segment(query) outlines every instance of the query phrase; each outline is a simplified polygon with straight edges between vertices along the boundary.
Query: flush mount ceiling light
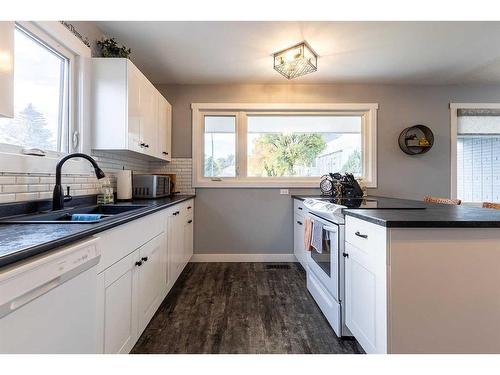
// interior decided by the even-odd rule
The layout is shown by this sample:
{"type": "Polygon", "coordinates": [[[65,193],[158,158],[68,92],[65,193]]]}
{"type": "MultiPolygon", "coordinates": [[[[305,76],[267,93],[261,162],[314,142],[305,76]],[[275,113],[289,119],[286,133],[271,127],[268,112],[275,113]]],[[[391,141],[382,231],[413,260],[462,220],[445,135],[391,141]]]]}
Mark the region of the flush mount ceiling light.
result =
{"type": "Polygon", "coordinates": [[[292,79],[297,77],[317,71],[317,56],[310,46],[305,41],[279,52],[274,53],[274,69],[284,76],[288,79],[292,79]]]}

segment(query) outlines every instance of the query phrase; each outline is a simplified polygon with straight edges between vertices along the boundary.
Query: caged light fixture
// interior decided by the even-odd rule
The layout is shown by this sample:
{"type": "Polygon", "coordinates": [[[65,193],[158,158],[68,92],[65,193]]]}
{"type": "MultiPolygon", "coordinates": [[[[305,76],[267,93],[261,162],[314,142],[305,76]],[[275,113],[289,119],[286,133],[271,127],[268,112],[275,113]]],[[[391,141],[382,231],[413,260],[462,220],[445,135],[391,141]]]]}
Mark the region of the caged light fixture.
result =
{"type": "Polygon", "coordinates": [[[317,71],[317,55],[307,43],[304,41],[296,45],[281,51],[274,53],[274,69],[288,79],[292,79],[297,77],[317,71]]]}

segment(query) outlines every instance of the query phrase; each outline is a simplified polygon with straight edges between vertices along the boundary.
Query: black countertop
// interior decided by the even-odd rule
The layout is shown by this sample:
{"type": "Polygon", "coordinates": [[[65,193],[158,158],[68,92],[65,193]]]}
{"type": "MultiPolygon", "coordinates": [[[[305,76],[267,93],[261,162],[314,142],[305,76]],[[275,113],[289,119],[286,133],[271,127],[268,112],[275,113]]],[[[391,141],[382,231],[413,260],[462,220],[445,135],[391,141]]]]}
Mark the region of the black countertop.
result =
{"type": "MultiPolygon", "coordinates": [[[[460,205],[460,206],[426,203],[419,201],[384,197],[368,196],[367,199],[378,200],[381,204],[376,208],[364,208],[344,209],[345,215],[355,217],[385,227],[398,228],[500,228],[500,210],[488,209],[460,205]]],[[[318,198],[321,196],[312,196],[294,195],[292,198],[303,200],[307,198],[318,198]]]]}
{"type": "Polygon", "coordinates": [[[146,205],[147,207],[133,211],[115,218],[110,218],[99,223],[79,224],[0,224],[0,267],[2,267],[27,258],[76,241],[95,234],[142,217],[195,197],[195,195],[179,195],[171,197],[163,198],[152,200],[135,200],[117,204],[129,204],[146,205]]]}

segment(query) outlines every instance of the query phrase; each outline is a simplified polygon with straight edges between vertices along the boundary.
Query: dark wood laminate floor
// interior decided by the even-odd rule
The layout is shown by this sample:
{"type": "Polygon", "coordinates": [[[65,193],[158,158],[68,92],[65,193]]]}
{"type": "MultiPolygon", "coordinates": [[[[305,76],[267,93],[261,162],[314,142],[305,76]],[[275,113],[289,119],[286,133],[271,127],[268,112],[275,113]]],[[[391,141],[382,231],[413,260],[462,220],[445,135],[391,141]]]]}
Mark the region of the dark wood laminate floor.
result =
{"type": "Polygon", "coordinates": [[[286,263],[290,269],[267,269],[268,263],[189,263],[133,349],[131,353],[237,353],[241,354],[288,353],[358,353],[362,351],[356,341],[338,339],[306,288],[305,271],[296,263],[286,263]]]}

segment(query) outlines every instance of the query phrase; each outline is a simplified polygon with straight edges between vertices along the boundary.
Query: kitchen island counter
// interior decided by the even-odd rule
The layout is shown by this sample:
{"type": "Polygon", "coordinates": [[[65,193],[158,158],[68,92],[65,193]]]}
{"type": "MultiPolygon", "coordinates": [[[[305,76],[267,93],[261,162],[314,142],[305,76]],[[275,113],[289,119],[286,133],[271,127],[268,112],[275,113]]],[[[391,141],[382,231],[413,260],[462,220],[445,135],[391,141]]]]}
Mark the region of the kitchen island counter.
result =
{"type": "MultiPolygon", "coordinates": [[[[394,198],[373,196],[364,197],[364,201],[358,208],[347,208],[342,211],[345,215],[357,218],[378,225],[391,228],[500,228],[500,210],[488,209],[463,205],[458,206],[452,205],[425,203],[421,201],[394,198]],[[378,205],[374,204],[370,204],[370,201],[377,201],[378,205]]],[[[300,200],[304,200],[308,198],[322,199],[325,196],[313,196],[295,195],[291,197],[300,200]]]]}

